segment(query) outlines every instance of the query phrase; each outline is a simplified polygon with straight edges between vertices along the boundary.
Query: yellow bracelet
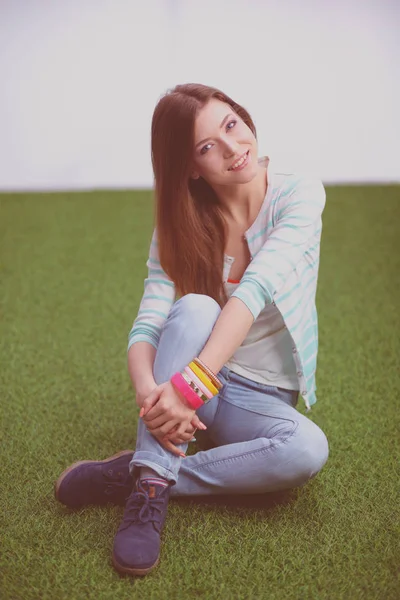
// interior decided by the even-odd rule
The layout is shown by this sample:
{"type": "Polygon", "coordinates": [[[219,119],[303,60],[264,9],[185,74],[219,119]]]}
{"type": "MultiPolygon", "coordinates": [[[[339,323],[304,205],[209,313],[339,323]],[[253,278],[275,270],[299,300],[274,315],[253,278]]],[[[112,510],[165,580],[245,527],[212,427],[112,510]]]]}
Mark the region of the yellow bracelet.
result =
{"type": "Polygon", "coordinates": [[[222,387],[222,384],[216,375],[198,358],[197,357],[193,359],[193,362],[199,366],[210,379],[213,384],[219,389],[223,388],[222,387]]]}
{"type": "Polygon", "coordinates": [[[213,384],[209,378],[210,377],[206,376],[204,372],[192,361],[189,365],[190,368],[214,395],[218,395],[218,390],[213,384]]]}

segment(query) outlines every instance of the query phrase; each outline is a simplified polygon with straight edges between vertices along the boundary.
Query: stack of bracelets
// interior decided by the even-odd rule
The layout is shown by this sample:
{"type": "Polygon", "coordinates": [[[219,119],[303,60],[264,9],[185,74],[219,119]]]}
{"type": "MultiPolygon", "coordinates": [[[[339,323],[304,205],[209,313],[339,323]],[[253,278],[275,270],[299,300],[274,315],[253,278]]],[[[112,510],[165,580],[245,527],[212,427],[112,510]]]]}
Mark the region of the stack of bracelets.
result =
{"type": "Polygon", "coordinates": [[[197,409],[217,395],[222,387],[222,384],[214,373],[198,358],[194,358],[193,361],[181,371],[174,374],[170,381],[174,386],[185,398],[189,406],[195,410],[197,409]]]}

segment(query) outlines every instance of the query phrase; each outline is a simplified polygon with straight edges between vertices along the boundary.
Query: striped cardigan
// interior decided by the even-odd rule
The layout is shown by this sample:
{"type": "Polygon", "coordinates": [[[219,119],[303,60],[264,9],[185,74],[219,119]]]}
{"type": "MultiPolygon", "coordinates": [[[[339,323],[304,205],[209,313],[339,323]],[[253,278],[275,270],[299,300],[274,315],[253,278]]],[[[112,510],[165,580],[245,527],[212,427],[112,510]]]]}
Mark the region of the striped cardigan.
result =
{"type": "MultiPolygon", "coordinates": [[[[245,303],[255,320],[265,305],[271,302],[278,308],[293,341],[293,357],[296,365],[300,391],[308,411],[317,400],[315,378],[318,347],[318,324],[315,300],[319,265],[320,242],[322,227],[322,214],[326,199],[325,190],[320,180],[296,175],[272,172],[268,166],[268,190],[260,211],[255,221],[246,233],[246,237],[252,259],[232,297],[236,297],[245,303]]],[[[144,283],[144,292],[137,315],[129,335],[128,350],[134,342],[145,341],[157,347],[163,325],[176,298],[175,286],[160,265],[157,247],[157,234],[154,230],[147,263],[148,275],[144,283]]],[[[225,255],[223,278],[226,283],[233,259],[225,255]]]]}

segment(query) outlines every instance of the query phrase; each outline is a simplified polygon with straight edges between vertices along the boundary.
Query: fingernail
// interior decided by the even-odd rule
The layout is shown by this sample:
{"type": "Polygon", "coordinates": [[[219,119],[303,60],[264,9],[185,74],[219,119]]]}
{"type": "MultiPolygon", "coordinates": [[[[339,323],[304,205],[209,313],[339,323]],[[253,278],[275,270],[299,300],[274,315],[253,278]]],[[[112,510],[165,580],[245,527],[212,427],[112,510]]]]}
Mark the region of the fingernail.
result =
{"type": "Polygon", "coordinates": [[[183,458],[186,458],[186,455],[182,453],[179,455],[183,458]]]}
{"type": "Polygon", "coordinates": [[[142,417],[144,412],[144,408],[142,407],[140,410],[139,416],[142,417]]]}

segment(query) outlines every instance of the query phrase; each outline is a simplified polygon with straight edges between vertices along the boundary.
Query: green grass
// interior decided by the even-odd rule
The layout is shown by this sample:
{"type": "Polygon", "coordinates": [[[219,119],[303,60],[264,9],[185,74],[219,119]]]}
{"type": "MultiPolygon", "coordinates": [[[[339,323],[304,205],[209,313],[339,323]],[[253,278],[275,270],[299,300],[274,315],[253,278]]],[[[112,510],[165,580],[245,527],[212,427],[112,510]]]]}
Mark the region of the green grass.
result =
{"type": "Polygon", "coordinates": [[[138,414],[126,369],[126,339],[141,298],[152,222],[152,197],[150,192],[114,192],[0,195],[1,259],[1,456],[0,485],[2,515],[1,600],[172,599],[204,598],[208,600],[271,599],[388,600],[400,598],[399,561],[400,526],[399,479],[400,422],[399,411],[400,186],[327,188],[318,295],[320,346],[318,369],[318,401],[309,415],[326,433],[330,443],[330,459],[320,474],[302,489],[265,496],[173,500],[164,532],[160,566],[144,579],[120,578],[109,563],[113,539],[122,515],[122,507],[89,508],[73,513],[55,502],[52,483],[69,463],[86,458],[102,458],[125,448],[134,448],[138,414]]]}

